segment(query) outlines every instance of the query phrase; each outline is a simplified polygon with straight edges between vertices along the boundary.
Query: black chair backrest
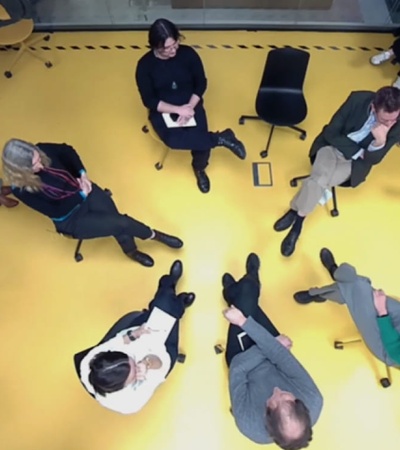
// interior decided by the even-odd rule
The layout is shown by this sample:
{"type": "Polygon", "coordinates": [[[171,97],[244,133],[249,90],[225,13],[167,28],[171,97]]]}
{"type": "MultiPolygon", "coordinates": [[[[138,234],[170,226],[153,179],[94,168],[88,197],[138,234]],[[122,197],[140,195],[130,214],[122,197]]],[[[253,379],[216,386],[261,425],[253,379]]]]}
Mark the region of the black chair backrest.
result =
{"type": "MultiPolygon", "coordinates": [[[[116,336],[119,332],[130,327],[133,320],[142,314],[144,314],[144,311],[135,311],[127,314],[122,317],[114,324],[103,338],[97,345],[101,344],[116,336]]],[[[94,346],[75,354],[73,358],[76,372],[80,380],[80,366],[83,359],[95,346],[94,346]]],[[[83,385],[85,389],[87,388],[83,385]]],[[[90,392],[89,394],[93,396],[90,392]]]]}
{"type": "Polygon", "coordinates": [[[310,56],[308,52],[292,48],[280,48],[269,51],[260,85],[260,90],[268,89],[277,90],[293,90],[302,91],[303,86],[306,73],[310,56]]]}

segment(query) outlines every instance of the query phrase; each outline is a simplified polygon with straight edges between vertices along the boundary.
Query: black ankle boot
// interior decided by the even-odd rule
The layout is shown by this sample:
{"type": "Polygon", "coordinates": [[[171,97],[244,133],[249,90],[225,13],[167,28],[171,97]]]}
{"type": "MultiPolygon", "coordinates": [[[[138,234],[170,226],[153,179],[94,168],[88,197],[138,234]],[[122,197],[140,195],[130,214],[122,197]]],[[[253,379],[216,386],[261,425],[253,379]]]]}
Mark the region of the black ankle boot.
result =
{"type": "Polygon", "coordinates": [[[329,249],[326,248],[322,248],[320,252],[320,259],[323,265],[328,271],[332,279],[335,281],[334,274],[334,273],[338,267],[335,261],[334,257],[332,253],[329,249]]]}
{"type": "Polygon", "coordinates": [[[194,303],[195,299],[195,294],[193,293],[181,293],[177,296],[179,300],[183,301],[183,302],[185,309],[189,307],[194,303]]]}
{"type": "Polygon", "coordinates": [[[183,272],[183,266],[181,261],[179,260],[175,260],[170,269],[170,276],[174,279],[175,285],[181,277],[183,272]]]}
{"type": "Polygon", "coordinates": [[[289,228],[294,222],[296,218],[297,214],[297,212],[291,209],[285,213],[281,218],[276,221],[273,227],[275,231],[279,231],[277,232],[283,231],[289,228]]]}
{"type": "Polygon", "coordinates": [[[244,146],[242,142],[237,139],[234,133],[231,129],[227,129],[222,132],[217,133],[218,139],[218,143],[217,145],[225,147],[232,151],[237,157],[243,160],[246,158],[246,151],[244,146]]]}
{"type": "Polygon", "coordinates": [[[208,193],[210,189],[210,181],[205,171],[206,170],[197,170],[193,169],[197,182],[198,187],[201,192],[204,193],[208,193]]]}
{"type": "Polygon", "coordinates": [[[133,260],[146,267],[150,267],[154,266],[154,260],[148,255],[137,250],[133,250],[125,253],[129,258],[133,260]]]}
{"type": "Polygon", "coordinates": [[[152,239],[164,244],[172,248],[180,248],[183,246],[183,242],[178,238],[164,233],[156,230],[153,230],[155,234],[153,238],[152,239]]]}
{"type": "Polygon", "coordinates": [[[297,303],[303,304],[307,304],[313,302],[324,302],[327,300],[317,295],[312,296],[314,295],[309,294],[309,291],[299,291],[294,294],[294,298],[297,303]]]}
{"type": "Polygon", "coordinates": [[[288,257],[292,255],[295,249],[296,244],[298,239],[300,235],[300,231],[299,231],[294,227],[292,227],[288,234],[284,239],[282,242],[281,247],[281,254],[284,256],[288,257]]]}

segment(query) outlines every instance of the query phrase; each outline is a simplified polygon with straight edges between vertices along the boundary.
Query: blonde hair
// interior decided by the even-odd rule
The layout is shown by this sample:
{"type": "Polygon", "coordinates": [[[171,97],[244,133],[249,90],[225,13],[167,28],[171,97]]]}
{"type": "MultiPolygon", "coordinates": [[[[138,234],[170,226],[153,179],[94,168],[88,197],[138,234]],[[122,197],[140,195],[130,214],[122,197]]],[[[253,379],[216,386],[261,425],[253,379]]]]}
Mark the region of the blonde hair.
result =
{"type": "Polygon", "coordinates": [[[35,150],[39,153],[42,166],[49,167],[51,163],[50,159],[45,153],[32,143],[17,139],[11,139],[5,144],[2,155],[3,170],[5,179],[12,185],[21,188],[23,188],[31,192],[39,191],[42,184],[40,177],[33,171],[32,163],[35,150]]]}

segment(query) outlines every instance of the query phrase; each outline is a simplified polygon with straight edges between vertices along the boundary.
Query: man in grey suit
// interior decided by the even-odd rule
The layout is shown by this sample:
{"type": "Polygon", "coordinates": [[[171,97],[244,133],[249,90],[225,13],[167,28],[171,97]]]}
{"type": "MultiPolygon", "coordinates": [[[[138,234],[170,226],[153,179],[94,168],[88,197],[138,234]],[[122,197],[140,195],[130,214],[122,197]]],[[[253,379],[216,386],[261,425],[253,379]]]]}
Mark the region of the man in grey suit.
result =
{"type": "Polygon", "coordinates": [[[381,289],[374,289],[369,278],[358,275],[354,267],[346,263],[337,265],[330,250],[323,248],[320,253],[321,262],[328,271],[334,283],[326,286],[295,292],[294,299],[301,304],[307,304],[313,302],[323,302],[330,300],[340,304],[346,305],[363,340],[371,352],[380,360],[390,366],[400,366],[400,302],[386,295],[381,289]]]}
{"type": "Polygon", "coordinates": [[[288,337],[281,335],[259,306],[260,284],[258,272],[260,265],[259,257],[253,253],[248,256],[246,264],[246,273],[238,282],[227,272],[223,277],[223,296],[230,307],[224,311],[225,318],[230,322],[226,354],[226,360],[229,367],[229,389],[233,415],[237,426],[242,434],[258,444],[269,444],[274,442],[284,450],[296,450],[306,447],[312,438],[312,428],[319,416],[322,408],[323,398],[311,377],[290,351],[292,343],[288,337]]]}
{"type": "Polygon", "coordinates": [[[296,243],[300,235],[305,217],[313,211],[327,189],[343,184],[354,188],[364,181],[374,165],[378,164],[400,138],[400,90],[392,86],[379,89],[376,93],[368,91],[360,91],[352,92],[345,102],[334,115],[329,124],[325,126],[312,145],[309,156],[313,164],[310,176],[304,180],[300,189],[291,201],[290,208],[274,225],[274,229],[279,232],[291,228],[281,245],[281,252],[283,256],[289,256],[294,252],[296,243]]]}

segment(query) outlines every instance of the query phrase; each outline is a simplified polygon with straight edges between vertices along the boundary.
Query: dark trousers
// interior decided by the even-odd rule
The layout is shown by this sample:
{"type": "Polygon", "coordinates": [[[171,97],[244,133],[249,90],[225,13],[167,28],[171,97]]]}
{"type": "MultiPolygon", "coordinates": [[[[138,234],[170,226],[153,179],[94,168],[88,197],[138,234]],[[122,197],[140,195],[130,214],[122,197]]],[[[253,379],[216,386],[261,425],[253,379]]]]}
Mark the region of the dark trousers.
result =
{"type": "Polygon", "coordinates": [[[152,231],[149,227],[127,215],[120,214],[111,197],[103,190],[96,185],[92,183],[92,191],[76,212],[62,222],[54,222],[58,232],[67,234],[78,239],[89,239],[103,237],[113,236],[125,253],[136,250],[134,237],[138,237],[142,239],[147,239],[152,235],[152,231]]]}
{"type": "MultiPolygon", "coordinates": [[[[246,317],[250,316],[275,337],[280,334],[276,327],[258,305],[260,292],[260,283],[256,278],[246,273],[244,277],[224,290],[223,294],[225,299],[229,306],[233,305],[243,312],[246,317]]],[[[229,324],[226,353],[225,355],[227,364],[229,366],[234,356],[242,351],[239,341],[238,335],[244,331],[238,326],[229,324]]],[[[256,343],[247,336],[242,341],[244,346],[244,350],[246,350],[256,343]]]]}
{"type": "Polygon", "coordinates": [[[195,109],[195,113],[196,127],[167,128],[161,113],[155,112],[151,112],[149,118],[154,129],[160,138],[169,148],[177,150],[191,150],[192,156],[192,165],[195,170],[203,170],[207,167],[210,155],[211,149],[216,146],[218,142],[218,138],[216,134],[208,131],[208,126],[206,114],[203,106],[200,102],[195,109]]]}
{"type": "MultiPolygon", "coordinates": [[[[153,299],[149,304],[147,309],[140,312],[135,311],[127,314],[120,318],[111,328],[99,343],[99,345],[115,337],[117,333],[132,327],[141,325],[147,321],[153,308],[157,307],[163,311],[169,314],[177,319],[165,343],[166,349],[171,358],[171,366],[168,372],[168,375],[176,363],[178,354],[179,336],[179,321],[183,315],[185,310],[184,304],[181,296],[177,296],[175,290],[175,283],[170,275],[165,275],[160,278],[157,291],[153,299]]],[[[80,373],[80,364],[82,360],[93,347],[80,352],[74,356],[74,361],[78,376],[80,373]]]]}

